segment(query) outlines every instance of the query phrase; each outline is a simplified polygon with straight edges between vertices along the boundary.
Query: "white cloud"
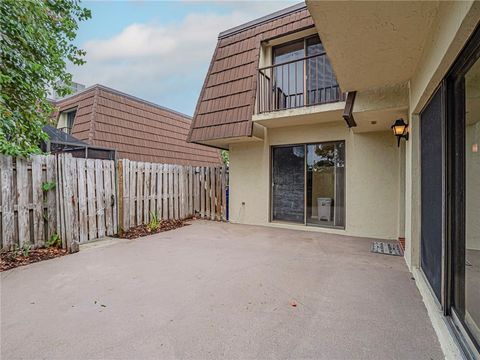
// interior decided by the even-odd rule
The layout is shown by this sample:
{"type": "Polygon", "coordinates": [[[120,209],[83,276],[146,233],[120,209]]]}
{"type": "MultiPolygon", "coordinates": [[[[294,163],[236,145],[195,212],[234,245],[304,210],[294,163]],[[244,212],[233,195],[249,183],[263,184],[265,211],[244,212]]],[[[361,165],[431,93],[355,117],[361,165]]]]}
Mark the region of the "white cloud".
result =
{"type": "Polygon", "coordinates": [[[237,11],[233,8],[231,12],[226,14],[210,14],[190,13],[181,22],[165,24],[157,23],[134,23],[126,27],[119,33],[109,39],[93,39],[80,46],[87,51],[86,57],[87,63],[83,66],[70,68],[75,80],[88,86],[99,83],[157,103],[161,105],[174,108],[192,114],[207,69],[216,44],[219,32],[243,23],[285,6],[285,4],[267,2],[265,3],[251,3],[251,8],[243,5],[237,11]]]}

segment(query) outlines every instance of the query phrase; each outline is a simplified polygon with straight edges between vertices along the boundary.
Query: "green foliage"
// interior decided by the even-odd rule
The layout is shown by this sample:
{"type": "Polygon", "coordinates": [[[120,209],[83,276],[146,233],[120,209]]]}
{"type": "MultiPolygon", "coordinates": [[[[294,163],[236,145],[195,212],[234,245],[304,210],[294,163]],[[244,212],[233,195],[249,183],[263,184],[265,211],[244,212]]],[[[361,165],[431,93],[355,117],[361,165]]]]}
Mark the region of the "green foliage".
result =
{"type": "Polygon", "coordinates": [[[53,233],[50,238],[46,241],[46,246],[47,248],[52,247],[56,247],[60,248],[62,245],[61,239],[59,235],[57,233],[53,233]]]}
{"type": "Polygon", "coordinates": [[[158,230],[160,227],[160,221],[159,221],[157,213],[154,213],[150,212],[150,221],[148,225],[146,226],[148,227],[150,231],[154,232],[158,230]]]}
{"type": "Polygon", "coordinates": [[[42,190],[45,192],[47,192],[51,190],[55,189],[56,185],[56,183],[54,182],[43,182],[42,185],[42,190]]]}
{"type": "Polygon", "coordinates": [[[68,95],[72,77],[66,70],[67,61],[77,65],[83,65],[85,52],[72,44],[78,29],[78,22],[86,20],[92,16],[90,10],[80,7],[80,0],[0,0],[0,7],[0,122],[0,153],[17,156],[26,156],[32,153],[40,153],[39,142],[48,139],[42,128],[50,119],[53,108],[47,97],[50,90],[55,90],[60,96],[68,95]]]}
{"type": "Polygon", "coordinates": [[[31,249],[31,245],[28,243],[24,243],[22,247],[22,253],[24,257],[28,257],[29,255],[29,253],[31,249]]]}
{"type": "Polygon", "coordinates": [[[9,252],[8,255],[9,260],[13,261],[18,257],[19,253],[19,249],[17,245],[15,244],[14,243],[12,251],[9,252]]]}
{"type": "Polygon", "coordinates": [[[229,152],[226,150],[222,150],[221,153],[221,157],[224,164],[224,165],[228,167],[229,165],[229,152]]]}

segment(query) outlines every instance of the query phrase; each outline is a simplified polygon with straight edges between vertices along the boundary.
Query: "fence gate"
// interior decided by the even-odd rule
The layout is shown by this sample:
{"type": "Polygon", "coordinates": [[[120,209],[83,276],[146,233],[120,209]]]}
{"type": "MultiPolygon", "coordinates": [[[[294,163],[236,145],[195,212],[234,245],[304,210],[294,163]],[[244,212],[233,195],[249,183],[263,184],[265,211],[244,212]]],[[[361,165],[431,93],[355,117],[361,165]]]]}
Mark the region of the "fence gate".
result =
{"type": "Polygon", "coordinates": [[[117,200],[115,186],[115,164],[113,160],[86,159],[74,158],[67,154],[62,154],[57,156],[57,180],[58,217],[59,236],[64,240],[66,248],[72,251],[76,251],[76,246],[90,240],[113,235],[117,233],[117,200]]]}

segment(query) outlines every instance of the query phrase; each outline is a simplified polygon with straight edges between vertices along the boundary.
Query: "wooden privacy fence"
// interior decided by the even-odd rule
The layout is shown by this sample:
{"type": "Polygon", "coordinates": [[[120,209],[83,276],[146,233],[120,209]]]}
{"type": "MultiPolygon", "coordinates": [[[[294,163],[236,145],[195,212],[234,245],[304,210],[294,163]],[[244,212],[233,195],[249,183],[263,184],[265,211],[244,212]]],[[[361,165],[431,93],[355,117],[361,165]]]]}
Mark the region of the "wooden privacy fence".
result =
{"type": "Polygon", "coordinates": [[[54,189],[49,189],[45,184],[52,184],[56,182],[56,175],[55,156],[33,156],[28,160],[0,155],[0,171],[1,193],[0,212],[1,220],[0,224],[2,237],[2,248],[12,248],[15,244],[22,248],[26,243],[36,247],[42,247],[45,243],[57,230],[56,194],[54,189]]]}
{"type": "Polygon", "coordinates": [[[126,160],[116,161],[73,158],[69,153],[59,155],[31,156],[29,160],[0,155],[0,229],[2,249],[10,249],[27,244],[35,248],[44,246],[53,236],[59,236],[63,247],[73,252],[78,250],[78,244],[106,236],[116,235],[121,230],[150,222],[153,213],[158,219],[185,219],[193,216],[213,220],[226,220],[226,188],[228,181],[228,175],[225,167],[199,167],[137,162],[126,160]]]}
{"type": "Polygon", "coordinates": [[[226,197],[227,173],[225,167],[199,167],[149,163],[130,161],[125,159],[119,161],[119,195],[122,199],[119,209],[120,227],[125,230],[141,224],[147,224],[153,215],[160,219],[183,219],[195,216],[196,217],[214,220],[226,220],[226,197]]]}
{"type": "Polygon", "coordinates": [[[117,233],[115,174],[114,162],[110,160],[77,159],[63,153],[57,156],[52,155],[44,156],[34,155],[29,160],[0,155],[1,202],[0,202],[2,249],[8,249],[29,245],[34,248],[42,247],[54,236],[59,236],[62,242],[62,246],[70,251],[76,251],[79,243],[117,233]]]}

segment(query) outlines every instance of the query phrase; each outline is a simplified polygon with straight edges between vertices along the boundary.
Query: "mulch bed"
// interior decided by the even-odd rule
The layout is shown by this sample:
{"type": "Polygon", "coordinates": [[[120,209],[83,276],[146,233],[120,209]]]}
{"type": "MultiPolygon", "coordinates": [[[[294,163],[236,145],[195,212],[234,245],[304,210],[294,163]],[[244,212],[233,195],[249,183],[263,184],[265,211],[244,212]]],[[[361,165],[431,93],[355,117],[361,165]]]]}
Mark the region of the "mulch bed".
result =
{"type": "MultiPolygon", "coordinates": [[[[20,250],[15,251],[8,251],[0,253],[0,272],[24,265],[50,259],[61,256],[67,255],[69,251],[55,247],[51,247],[49,248],[44,248],[32,250],[29,251],[29,255],[25,257],[20,250]]],[[[120,238],[131,239],[171,230],[189,225],[183,220],[161,220],[159,228],[153,232],[147,225],[142,225],[132,228],[127,231],[117,235],[120,238]]]]}
{"type": "Polygon", "coordinates": [[[24,256],[21,251],[17,251],[17,254],[13,251],[9,251],[1,253],[0,260],[0,272],[8,270],[17,267],[29,264],[58,257],[63,256],[68,254],[67,250],[62,249],[54,247],[46,248],[31,250],[30,249],[28,257],[24,256]]]}
{"type": "Polygon", "coordinates": [[[159,225],[160,225],[158,229],[154,231],[146,225],[140,225],[136,227],[131,228],[127,231],[125,231],[117,235],[119,238],[132,239],[153,234],[171,230],[185,226],[189,225],[185,221],[181,220],[161,220],[159,225]]]}

